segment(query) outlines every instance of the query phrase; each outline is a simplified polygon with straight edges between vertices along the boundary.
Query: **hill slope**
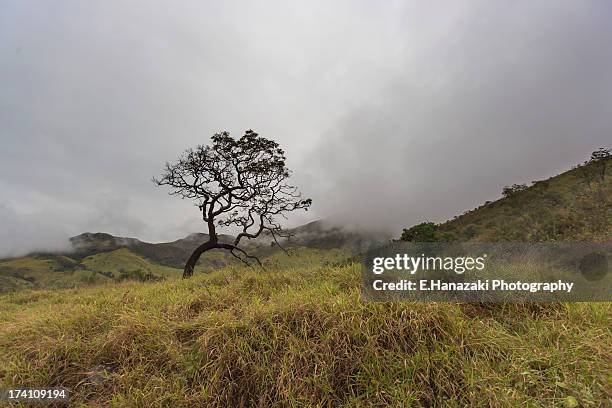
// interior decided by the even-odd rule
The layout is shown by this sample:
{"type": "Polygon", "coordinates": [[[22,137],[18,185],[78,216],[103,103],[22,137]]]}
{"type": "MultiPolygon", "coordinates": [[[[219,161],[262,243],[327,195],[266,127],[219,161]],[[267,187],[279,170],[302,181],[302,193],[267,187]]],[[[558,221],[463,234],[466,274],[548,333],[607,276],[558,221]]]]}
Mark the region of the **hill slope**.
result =
{"type": "Polygon", "coordinates": [[[75,259],[64,255],[44,254],[0,261],[0,292],[28,289],[50,289],[69,288],[87,285],[117,282],[128,279],[132,279],[141,281],[158,280],[181,276],[182,270],[156,264],[124,248],[114,250],[91,255],[81,259],[75,259]]]}
{"type": "Polygon", "coordinates": [[[66,386],[72,391],[71,405],[160,407],[227,406],[542,406],[606,406],[611,402],[609,384],[612,347],[610,304],[522,305],[363,302],[360,298],[360,264],[337,266],[347,255],[341,251],[301,250],[293,257],[271,257],[271,267],[264,272],[241,267],[225,269],[190,279],[147,284],[133,282],[73,290],[20,292],[0,296],[0,379],[3,386],[66,386]]]}
{"type": "Polygon", "coordinates": [[[612,239],[612,156],[602,160],[588,162],[571,170],[545,180],[534,182],[531,186],[517,185],[506,188],[506,196],[496,201],[487,203],[437,226],[425,223],[406,230],[402,239],[411,240],[486,241],[490,242],[503,241],[557,241],[561,240],[594,241],[606,241],[612,239]]]}

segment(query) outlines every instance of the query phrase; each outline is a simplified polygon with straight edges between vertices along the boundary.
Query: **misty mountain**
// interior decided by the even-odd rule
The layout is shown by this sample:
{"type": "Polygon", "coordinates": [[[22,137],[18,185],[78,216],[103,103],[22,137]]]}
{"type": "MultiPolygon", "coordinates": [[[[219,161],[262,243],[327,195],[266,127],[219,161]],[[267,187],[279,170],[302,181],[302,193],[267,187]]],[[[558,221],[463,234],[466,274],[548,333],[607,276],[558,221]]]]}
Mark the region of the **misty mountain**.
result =
{"type": "MultiPolygon", "coordinates": [[[[62,252],[46,253],[39,252],[16,258],[0,260],[0,292],[25,289],[62,288],[130,280],[146,281],[180,277],[186,260],[197,246],[209,239],[208,234],[194,233],[171,242],[151,243],[128,237],[119,237],[106,233],[95,233],[87,232],[70,238],[71,250],[62,252]]],[[[374,246],[384,243],[389,237],[384,234],[355,231],[335,225],[327,221],[316,221],[288,230],[292,238],[279,242],[289,250],[304,247],[320,250],[340,249],[347,255],[360,253],[374,246]]],[[[209,272],[230,264],[234,264],[238,262],[228,251],[216,249],[204,253],[197,265],[199,272],[209,272]]],[[[264,259],[281,251],[269,235],[263,234],[258,238],[251,241],[245,240],[242,247],[250,253],[264,259]]],[[[219,240],[230,242],[235,238],[229,235],[220,235],[219,240]]]]}
{"type": "MultiPolygon", "coordinates": [[[[105,233],[91,233],[87,232],[69,239],[74,250],[63,254],[75,259],[81,259],[99,253],[114,251],[121,248],[126,248],[138,255],[158,264],[171,267],[181,268],[185,261],[197,246],[208,240],[208,234],[202,233],[193,233],[183,238],[170,242],[155,243],[143,242],[136,238],[118,237],[105,233]]],[[[389,240],[390,236],[383,233],[376,233],[364,231],[351,230],[324,220],[318,220],[298,227],[286,230],[292,237],[279,241],[285,248],[304,247],[322,249],[342,249],[354,254],[364,252],[389,240]]],[[[273,243],[272,237],[268,234],[262,234],[259,238],[252,240],[243,240],[243,247],[251,253],[263,257],[279,250],[273,243]]],[[[233,242],[234,236],[220,234],[219,239],[223,242],[233,242]]]]}
{"type": "MultiPolygon", "coordinates": [[[[76,259],[81,259],[99,253],[114,251],[121,248],[126,248],[139,255],[161,265],[173,267],[179,267],[191,253],[199,244],[208,240],[208,234],[198,233],[191,234],[186,237],[171,242],[157,243],[151,243],[138,240],[140,239],[125,237],[118,237],[105,233],[91,233],[87,232],[70,238],[70,242],[74,250],[64,254],[76,259]]],[[[228,236],[220,236],[220,239],[232,239],[228,236]]]]}

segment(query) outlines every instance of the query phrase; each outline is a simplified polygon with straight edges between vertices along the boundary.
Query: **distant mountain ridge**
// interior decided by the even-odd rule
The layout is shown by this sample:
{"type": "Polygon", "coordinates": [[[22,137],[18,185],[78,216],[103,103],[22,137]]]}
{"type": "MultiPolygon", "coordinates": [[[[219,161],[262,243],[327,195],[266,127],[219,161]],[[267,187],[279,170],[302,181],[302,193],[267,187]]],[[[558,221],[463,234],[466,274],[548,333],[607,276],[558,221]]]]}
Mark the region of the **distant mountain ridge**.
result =
{"type": "MultiPolygon", "coordinates": [[[[182,267],[185,261],[197,246],[209,239],[208,233],[192,233],[185,237],[171,242],[155,243],[145,242],[135,238],[114,236],[107,233],[93,233],[87,232],[70,238],[70,242],[74,250],[62,254],[75,259],[81,259],[94,254],[125,248],[160,265],[178,268],[182,267]]],[[[280,241],[283,246],[290,247],[305,247],[321,249],[330,249],[337,248],[346,250],[352,253],[361,253],[386,242],[391,237],[384,234],[350,230],[324,220],[317,220],[298,227],[286,230],[292,235],[290,239],[280,241]]],[[[258,238],[250,241],[245,239],[242,243],[246,250],[258,256],[266,256],[277,250],[272,244],[272,239],[268,234],[263,234],[258,238]]],[[[231,242],[235,237],[221,233],[218,238],[223,242],[231,242]]]]}
{"type": "Polygon", "coordinates": [[[74,250],[64,254],[76,259],[81,259],[97,253],[108,252],[123,248],[127,248],[135,253],[151,260],[164,266],[177,267],[181,267],[181,260],[184,261],[199,244],[208,240],[208,234],[198,233],[191,234],[184,238],[170,242],[160,243],[153,243],[145,242],[135,238],[121,237],[117,237],[107,233],[91,233],[87,232],[70,238],[70,242],[74,250]]]}
{"type": "MultiPolygon", "coordinates": [[[[25,289],[62,288],[121,281],[126,279],[144,281],[181,277],[184,263],[198,245],[208,240],[208,234],[194,233],[171,242],[151,243],[128,237],[119,237],[100,232],[87,232],[70,238],[73,250],[53,253],[36,252],[22,257],[0,260],[0,292],[25,289]]],[[[389,237],[379,234],[351,231],[324,221],[315,221],[288,231],[293,235],[290,240],[281,242],[285,248],[307,247],[317,250],[339,249],[349,254],[357,254],[374,246],[383,244],[389,237]]],[[[197,267],[201,271],[211,271],[238,262],[228,251],[216,249],[207,252],[201,257],[197,267]]],[[[281,251],[269,235],[262,234],[259,238],[250,241],[246,239],[242,247],[250,253],[264,259],[281,251]]],[[[235,238],[229,235],[219,235],[221,241],[230,242],[235,238]]]]}

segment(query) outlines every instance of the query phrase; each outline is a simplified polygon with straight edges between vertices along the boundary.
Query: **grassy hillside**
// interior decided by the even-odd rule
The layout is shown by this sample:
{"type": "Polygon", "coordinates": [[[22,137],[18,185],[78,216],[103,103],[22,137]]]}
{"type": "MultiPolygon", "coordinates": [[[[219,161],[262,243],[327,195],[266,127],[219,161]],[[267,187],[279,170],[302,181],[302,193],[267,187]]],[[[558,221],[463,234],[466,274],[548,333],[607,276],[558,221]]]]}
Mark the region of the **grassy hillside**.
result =
{"type": "Polygon", "coordinates": [[[604,406],[612,403],[610,375],[612,368],[612,310],[610,304],[495,305],[436,303],[371,303],[360,300],[360,265],[347,262],[345,252],[305,250],[290,258],[276,256],[269,260],[267,272],[234,266],[207,275],[197,274],[193,279],[146,283],[129,282],[72,290],[18,292],[0,296],[0,378],[4,386],[63,385],[73,390],[73,405],[128,407],[259,406],[492,406],[604,406]]]}
{"type": "Polygon", "coordinates": [[[87,273],[79,262],[73,259],[63,256],[30,256],[20,258],[4,260],[0,261],[0,292],[23,289],[50,288],[70,287],[81,284],[89,277],[87,273]]]}
{"type": "MultiPolygon", "coordinates": [[[[28,289],[49,289],[70,288],[131,280],[144,281],[182,277],[182,268],[168,267],[154,262],[126,248],[120,248],[111,251],[95,253],[80,259],[75,259],[64,255],[40,254],[11,259],[0,260],[0,293],[28,289]]],[[[198,264],[198,270],[209,272],[225,265],[232,264],[236,262],[232,256],[222,251],[210,251],[203,256],[198,264]]]]}
{"type": "Polygon", "coordinates": [[[564,173],[546,180],[533,182],[531,186],[517,185],[506,188],[506,196],[494,202],[488,202],[478,207],[439,225],[424,223],[406,230],[401,238],[406,240],[443,241],[468,240],[488,242],[507,241],[558,241],[562,240],[593,241],[609,241],[612,237],[612,156],[602,160],[588,162],[564,173]],[[605,172],[602,176],[602,166],[605,172]]]}
{"type": "Polygon", "coordinates": [[[181,276],[182,270],[155,264],[135,254],[127,249],[123,248],[89,256],[79,260],[61,255],[38,255],[0,261],[0,292],[5,292],[26,289],[48,289],[69,288],[95,284],[111,283],[129,279],[142,281],[151,280],[157,280],[181,276]]]}
{"type": "Polygon", "coordinates": [[[114,251],[92,255],[82,260],[81,262],[87,270],[117,279],[127,279],[133,276],[143,276],[142,280],[146,280],[145,276],[149,276],[153,280],[160,278],[177,277],[183,272],[178,269],[154,264],[147,260],[135,254],[126,248],[122,248],[114,251]]]}

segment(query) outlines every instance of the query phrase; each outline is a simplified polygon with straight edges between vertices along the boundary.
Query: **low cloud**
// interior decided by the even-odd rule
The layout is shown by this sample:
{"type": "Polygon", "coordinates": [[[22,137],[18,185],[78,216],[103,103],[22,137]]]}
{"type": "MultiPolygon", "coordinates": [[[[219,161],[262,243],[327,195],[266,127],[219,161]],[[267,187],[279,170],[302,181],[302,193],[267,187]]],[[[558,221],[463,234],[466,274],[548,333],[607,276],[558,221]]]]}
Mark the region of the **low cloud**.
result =
{"type": "Polygon", "coordinates": [[[416,53],[407,52],[400,64],[406,71],[392,76],[379,92],[367,95],[362,105],[348,112],[328,131],[308,158],[309,176],[317,210],[334,218],[372,228],[385,227],[397,233],[403,228],[425,220],[442,221],[489,200],[497,199],[504,185],[553,176],[588,158],[591,151],[609,142],[612,129],[612,76],[612,55],[605,36],[610,13],[597,14],[592,2],[575,7],[559,3],[557,7],[527,6],[523,3],[514,3],[503,11],[489,3],[456,15],[451,29],[433,37],[431,46],[416,53]]]}
{"type": "Polygon", "coordinates": [[[0,203],[0,235],[0,241],[3,245],[0,249],[0,258],[23,255],[32,251],[51,251],[70,250],[70,245],[65,230],[59,229],[56,220],[48,219],[43,213],[36,213],[25,216],[19,214],[9,205],[0,203]]]}

